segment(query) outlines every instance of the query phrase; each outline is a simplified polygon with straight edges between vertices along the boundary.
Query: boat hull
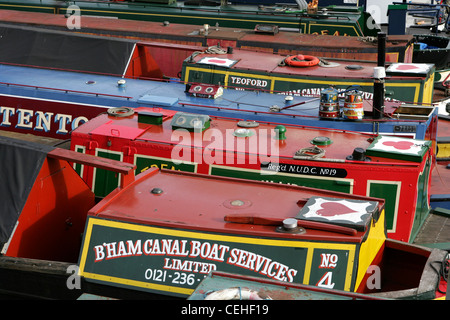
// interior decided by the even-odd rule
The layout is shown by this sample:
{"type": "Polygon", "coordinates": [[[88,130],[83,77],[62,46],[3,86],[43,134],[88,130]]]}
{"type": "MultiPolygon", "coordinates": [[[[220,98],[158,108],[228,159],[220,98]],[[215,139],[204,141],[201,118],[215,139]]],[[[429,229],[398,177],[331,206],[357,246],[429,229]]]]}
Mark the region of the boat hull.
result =
{"type": "MultiPolygon", "coordinates": [[[[276,34],[257,33],[252,30],[233,27],[228,28],[223,26],[216,28],[211,26],[207,33],[201,32],[199,26],[172,23],[164,25],[158,22],[125,20],[127,19],[109,19],[87,16],[83,16],[80,22],[80,28],[75,30],[67,30],[67,19],[62,15],[39,13],[31,13],[19,11],[0,10],[0,20],[4,25],[41,28],[41,30],[55,30],[80,34],[91,35],[113,38],[124,38],[141,41],[152,41],[209,47],[220,44],[222,48],[231,47],[254,51],[282,54],[303,54],[329,58],[369,61],[376,62],[378,56],[377,47],[372,40],[356,37],[338,37],[327,34],[307,34],[295,32],[281,31],[276,34]]],[[[403,35],[404,36],[388,35],[386,46],[386,62],[410,63],[413,61],[413,36],[403,35]]]]}
{"type": "MultiPolygon", "coordinates": [[[[182,297],[189,296],[202,279],[214,270],[234,272],[282,281],[326,286],[332,283],[334,289],[351,291],[355,290],[357,275],[360,279],[364,276],[359,273],[352,262],[355,258],[363,265],[367,265],[368,261],[362,261],[358,254],[360,249],[359,244],[319,242],[304,242],[255,238],[247,236],[243,237],[236,234],[212,234],[189,229],[185,230],[125,223],[95,218],[90,218],[87,224],[83,248],[79,263],[81,276],[90,281],[116,286],[123,286],[145,291],[182,297]],[[112,262],[106,250],[118,250],[122,244],[118,242],[118,247],[112,249],[113,242],[121,239],[134,239],[126,246],[135,245],[133,253],[128,252],[122,255],[115,251],[115,257],[112,262]],[[329,255],[332,251],[334,264],[329,271],[320,268],[321,256],[329,255]],[[243,261],[244,256],[260,257],[265,267],[258,267],[249,260],[243,261]],[[165,248],[168,242],[172,247],[169,253],[165,248]],[[309,262],[311,255],[314,262],[309,262]]],[[[383,226],[383,220],[376,222],[383,226]]]]}
{"type": "Polygon", "coordinates": [[[82,292],[76,289],[69,289],[67,283],[69,279],[77,269],[76,263],[70,263],[51,260],[32,259],[12,257],[0,256],[0,293],[10,299],[46,299],[71,300],[79,298],[82,292]]]}
{"type": "MultiPolygon", "coordinates": [[[[213,6],[192,6],[186,5],[182,2],[169,4],[114,2],[101,2],[77,1],[73,3],[79,14],[145,21],[153,21],[160,22],[169,21],[173,23],[200,25],[208,24],[212,26],[218,25],[226,27],[239,27],[253,30],[257,24],[266,24],[275,25],[281,28],[293,28],[303,33],[309,34],[326,32],[328,34],[354,36],[376,36],[380,29],[371,16],[359,8],[342,7],[342,8],[329,7],[327,13],[320,12],[315,15],[310,15],[298,10],[287,10],[281,7],[276,8],[239,5],[213,6]]],[[[0,4],[0,9],[9,9],[14,8],[14,10],[44,12],[58,14],[73,14],[74,10],[69,4],[56,2],[51,0],[41,1],[33,1],[32,6],[29,2],[8,1],[2,0],[0,4]]]]}

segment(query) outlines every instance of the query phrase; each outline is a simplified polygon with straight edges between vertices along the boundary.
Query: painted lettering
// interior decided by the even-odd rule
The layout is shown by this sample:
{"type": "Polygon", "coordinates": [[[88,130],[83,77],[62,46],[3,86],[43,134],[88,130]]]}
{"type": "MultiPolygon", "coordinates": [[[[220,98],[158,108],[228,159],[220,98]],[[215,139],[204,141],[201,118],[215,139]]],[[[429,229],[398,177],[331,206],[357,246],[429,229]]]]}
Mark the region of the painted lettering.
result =
{"type": "MultiPolygon", "coordinates": [[[[216,263],[222,263],[252,271],[276,280],[282,281],[293,282],[298,271],[280,262],[253,252],[237,248],[231,248],[226,245],[207,241],[191,240],[165,239],[148,239],[144,240],[133,240],[117,241],[96,245],[92,247],[94,255],[94,262],[97,262],[120,258],[145,255],[157,257],[162,256],[163,269],[204,274],[208,274],[212,271],[217,269],[216,263]]],[[[329,263],[333,263],[338,260],[329,257],[329,263]]]]}
{"type": "Polygon", "coordinates": [[[88,121],[88,118],[84,116],[80,116],[73,118],[72,115],[64,114],[55,114],[51,112],[46,112],[38,110],[34,111],[31,109],[7,107],[8,106],[0,106],[0,114],[1,118],[0,122],[0,126],[8,128],[13,126],[17,129],[32,130],[45,133],[52,132],[52,123],[56,124],[57,129],[56,129],[55,133],[63,135],[67,135],[71,131],[75,129],[82,124],[88,121]]]}
{"type": "Polygon", "coordinates": [[[24,109],[18,109],[17,112],[18,120],[16,126],[16,128],[23,129],[31,129],[33,125],[33,124],[31,121],[31,117],[33,116],[33,112],[32,110],[24,109]]]}
{"type": "Polygon", "coordinates": [[[337,177],[344,178],[348,175],[345,169],[330,168],[322,167],[305,166],[289,164],[278,164],[268,163],[266,164],[261,164],[261,169],[268,172],[273,172],[273,174],[280,172],[284,173],[306,175],[320,176],[337,177]]]}
{"type": "Polygon", "coordinates": [[[190,272],[203,274],[207,274],[213,271],[218,269],[215,264],[200,262],[196,261],[175,259],[165,258],[164,263],[163,269],[170,270],[176,270],[186,272],[190,272]]]}
{"type": "Polygon", "coordinates": [[[49,132],[51,127],[51,119],[53,115],[51,112],[45,113],[41,111],[37,111],[35,112],[36,118],[36,125],[34,129],[34,130],[39,131],[49,132]]]}
{"type": "Polygon", "coordinates": [[[189,253],[186,247],[188,240],[161,239],[163,240],[146,239],[142,244],[141,240],[134,241],[130,240],[109,243],[105,243],[101,245],[94,246],[95,261],[100,261],[106,259],[133,256],[139,256],[143,254],[150,255],[187,256],[189,253]]]}
{"type": "Polygon", "coordinates": [[[59,122],[59,126],[57,132],[59,134],[68,134],[68,129],[67,131],[66,125],[71,123],[72,117],[71,115],[61,114],[57,114],[55,117],[55,123],[59,122]]]}
{"type": "Polygon", "coordinates": [[[225,253],[229,251],[230,247],[220,244],[211,244],[207,242],[202,243],[195,240],[190,242],[191,248],[189,256],[190,258],[200,257],[204,259],[219,261],[224,261],[224,257],[225,253]]]}
{"type": "Polygon", "coordinates": [[[321,256],[321,263],[319,267],[320,268],[335,268],[337,264],[338,258],[337,254],[322,253],[321,256]]]}
{"type": "Polygon", "coordinates": [[[235,248],[230,251],[230,256],[227,261],[228,264],[233,265],[247,269],[267,276],[274,279],[282,281],[293,282],[294,278],[297,273],[297,270],[289,268],[289,267],[271,259],[263,256],[240,249],[235,248]]]}
{"type": "Polygon", "coordinates": [[[102,261],[105,257],[105,255],[104,250],[102,245],[96,245],[98,246],[94,246],[95,261],[95,262],[100,261],[102,261]]]}
{"type": "Polygon", "coordinates": [[[335,285],[335,283],[332,283],[332,272],[326,272],[323,277],[320,279],[316,285],[317,286],[326,288],[331,289],[333,289],[335,285]]]}
{"type": "Polygon", "coordinates": [[[15,114],[15,110],[14,108],[6,107],[2,106],[1,108],[0,106],[0,113],[1,113],[3,118],[1,123],[0,124],[0,125],[4,127],[8,127],[11,126],[10,117],[14,115],[15,114]]]}
{"type": "Polygon", "coordinates": [[[254,87],[264,88],[267,87],[268,83],[268,81],[267,80],[263,80],[250,78],[246,78],[234,76],[232,76],[230,77],[231,81],[231,84],[236,84],[254,87]]]}

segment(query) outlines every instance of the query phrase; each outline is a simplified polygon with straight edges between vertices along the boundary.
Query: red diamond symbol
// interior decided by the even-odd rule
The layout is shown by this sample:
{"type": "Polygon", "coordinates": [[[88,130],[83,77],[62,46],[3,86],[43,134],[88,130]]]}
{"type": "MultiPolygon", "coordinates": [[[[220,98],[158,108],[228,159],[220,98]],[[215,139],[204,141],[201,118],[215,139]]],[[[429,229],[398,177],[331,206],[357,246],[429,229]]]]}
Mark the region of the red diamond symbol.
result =
{"type": "Polygon", "coordinates": [[[412,70],[419,69],[418,67],[414,65],[410,65],[404,64],[405,65],[400,65],[395,69],[402,71],[412,70]]]}
{"type": "Polygon", "coordinates": [[[414,143],[407,141],[386,141],[381,144],[388,146],[391,146],[397,149],[402,150],[407,150],[411,148],[414,144],[414,143]]]}
{"type": "Polygon", "coordinates": [[[326,217],[330,216],[334,216],[352,213],[356,213],[358,211],[355,211],[344,205],[336,202],[327,202],[321,204],[322,209],[321,209],[316,212],[317,214],[318,215],[326,217]]]}

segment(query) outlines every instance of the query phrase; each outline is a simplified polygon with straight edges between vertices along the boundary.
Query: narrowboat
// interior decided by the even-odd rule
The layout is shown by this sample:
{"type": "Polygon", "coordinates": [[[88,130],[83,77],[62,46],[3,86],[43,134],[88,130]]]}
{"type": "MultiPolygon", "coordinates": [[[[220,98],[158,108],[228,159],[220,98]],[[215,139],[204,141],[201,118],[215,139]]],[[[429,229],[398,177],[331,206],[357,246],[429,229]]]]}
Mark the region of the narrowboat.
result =
{"type": "MultiPolygon", "coordinates": [[[[366,100],[373,100],[374,76],[378,64],[365,62],[323,58],[305,55],[292,55],[284,56],[238,49],[228,50],[223,49],[218,51],[213,49],[206,49],[191,55],[183,61],[181,80],[187,83],[199,83],[220,84],[227,88],[265,91],[287,95],[294,95],[318,97],[324,89],[328,89],[330,85],[340,92],[340,97],[344,99],[344,93],[350,86],[358,86],[363,93],[366,100]]],[[[392,63],[386,68],[385,89],[385,95],[387,99],[423,105],[430,105],[433,101],[435,68],[433,64],[392,63]]],[[[170,47],[165,44],[145,43],[145,46],[170,47]]],[[[157,48],[147,48],[151,52],[157,48]]]]}
{"type": "Polygon", "coordinates": [[[88,157],[77,153],[47,145],[8,137],[0,136],[0,157],[2,165],[0,169],[1,183],[0,188],[3,200],[0,206],[0,294],[10,297],[20,297],[28,299],[76,299],[81,295],[81,291],[68,288],[67,281],[76,274],[82,234],[84,230],[87,213],[95,204],[95,196],[68,161],[105,168],[109,167],[125,177],[129,174],[134,176],[133,165],[88,157]]]}
{"type": "Polygon", "coordinates": [[[446,261],[447,251],[426,248],[385,238],[384,203],[382,199],[348,195],[321,190],[238,179],[216,177],[185,172],[152,168],[136,176],[135,182],[114,191],[102,200],[89,212],[79,261],[80,275],[86,282],[100,286],[154,293],[184,298],[189,298],[211,272],[225,272],[247,277],[258,277],[262,283],[272,280],[288,285],[305,284],[321,288],[368,294],[381,298],[402,299],[434,299],[442,297],[445,288],[438,288],[441,277],[433,268],[433,263],[438,268],[446,261]]]}
{"type": "MultiPolygon", "coordinates": [[[[0,63],[31,66],[114,75],[123,75],[127,78],[152,79],[178,79],[186,83],[198,83],[222,85],[229,88],[255,90],[286,94],[318,97],[321,91],[332,85],[344,96],[342,92],[350,86],[359,86],[364,98],[369,100],[373,99],[374,73],[377,64],[373,62],[327,59],[305,55],[310,61],[297,61],[299,56],[291,56],[238,49],[222,48],[217,46],[207,47],[157,42],[145,42],[134,40],[88,36],[65,32],[25,27],[0,26],[0,63]],[[24,47],[24,42],[30,45],[24,47]]],[[[433,64],[415,64],[393,63],[388,66],[385,80],[386,98],[409,103],[429,105],[433,102],[433,84],[434,68],[433,64]]]]}
{"type": "MultiPolygon", "coordinates": [[[[78,20],[72,21],[64,15],[56,14],[7,10],[0,10],[0,21],[5,26],[11,26],[32,27],[44,30],[48,29],[75,33],[108,37],[125,38],[135,40],[174,43],[208,47],[220,44],[223,48],[230,47],[262,52],[268,52],[282,54],[302,54],[322,57],[355,60],[377,61],[377,52],[376,37],[339,37],[323,32],[319,34],[310,34],[286,31],[276,29],[272,30],[259,26],[253,30],[240,28],[236,26],[228,27],[211,25],[203,26],[174,23],[166,23],[147,21],[139,21],[124,19],[108,19],[84,15],[78,20]],[[75,21],[79,25],[72,26],[75,21]]],[[[413,63],[414,37],[410,35],[388,35],[386,45],[386,62],[413,63]]]]}
{"type": "MultiPolygon", "coordinates": [[[[416,35],[413,53],[413,61],[417,63],[435,63],[436,71],[435,80],[436,84],[442,88],[449,89],[444,86],[444,81],[449,79],[450,69],[450,40],[448,36],[430,35],[416,35]]],[[[446,96],[450,95],[446,89],[446,96]]]]}
{"type": "Polygon", "coordinates": [[[7,9],[68,15],[72,14],[97,16],[113,18],[160,22],[168,21],[174,23],[197,25],[205,25],[254,29],[257,24],[263,24],[279,28],[293,29],[297,32],[308,34],[325,32],[328,34],[344,36],[376,36],[380,29],[369,13],[365,12],[361,7],[331,6],[321,8],[314,13],[308,13],[306,8],[302,9],[281,5],[266,6],[246,5],[236,5],[211,1],[211,5],[201,5],[193,1],[176,1],[172,0],[162,1],[121,2],[113,1],[74,1],[36,0],[23,1],[9,0],[1,0],[0,9],[7,9]]]}
{"type": "MultiPolygon", "coordinates": [[[[144,108],[125,110],[112,109],[80,126],[71,133],[71,150],[83,153],[126,162],[136,165],[136,173],[155,167],[214,175],[298,185],[386,199],[386,221],[389,238],[411,243],[429,213],[429,184],[433,161],[432,141],[384,135],[377,135],[320,128],[281,125],[259,121],[249,121],[209,116],[159,108],[144,108]]],[[[118,178],[104,171],[85,168],[76,169],[98,197],[106,196],[119,184],[118,178]]]]}
{"type": "MultiPolygon", "coordinates": [[[[173,298],[174,291],[165,290],[175,286],[175,291],[192,292],[204,276],[207,269],[217,265],[227,271],[226,263],[220,265],[220,258],[253,253],[259,257],[258,268],[266,270],[261,279],[288,276],[296,280],[285,284],[293,287],[299,284],[298,279],[310,282],[320,278],[320,271],[327,275],[321,284],[350,288],[367,277],[362,270],[372,260],[401,268],[398,264],[386,263],[399,256],[398,250],[402,251],[401,261],[408,263],[408,276],[398,277],[400,270],[380,265],[381,273],[371,270],[367,282],[372,288],[396,298],[431,299],[441,296],[438,285],[443,277],[433,270],[440,263],[445,263],[445,251],[399,243],[385,238],[384,221],[384,200],[376,198],[362,197],[315,189],[154,169],[148,170],[138,177],[134,176],[134,165],[85,155],[43,144],[0,136],[0,158],[14,165],[1,167],[3,194],[8,194],[11,201],[2,203],[1,218],[0,292],[2,296],[32,299],[96,299],[173,298]],[[157,250],[157,244],[172,243],[168,248],[165,244],[159,248],[167,251],[162,257],[155,252],[126,257],[120,248],[115,259],[104,259],[95,264],[101,268],[91,269],[88,241],[92,243],[106,236],[108,241],[116,236],[136,250],[142,241],[132,236],[131,232],[139,232],[151,242],[151,248],[157,250]],[[75,172],[69,163],[111,170],[122,176],[121,185],[112,196],[95,205],[93,193],[75,172]],[[331,200],[316,212],[328,218],[323,209],[346,205],[360,213],[349,225],[342,218],[350,217],[342,211],[338,220],[325,222],[307,217],[309,204],[322,199],[331,200]],[[99,273],[118,271],[109,267],[103,269],[105,263],[121,263],[131,261],[132,266],[143,271],[135,281],[126,281],[125,287],[116,283],[125,280],[115,277],[102,277],[99,273]],[[179,192],[189,191],[197,194],[206,190],[212,194],[210,201],[195,201],[191,196],[181,197],[179,192]],[[115,210],[110,200],[126,199],[137,205],[138,211],[127,204],[125,210],[115,210]],[[174,267],[160,270],[166,272],[167,283],[158,282],[158,261],[165,261],[174,267]],[[283,209],[268,200],[273,191],[283,197],[283,209]],[[184,208],[195,211],[196,215],[184,215],[174,200],[190,204],[184,208]],[[152,184],[150,192],[137,192],[130,198],[130,187],[149,187],[145,182],[152,184]],[[152,216],[146,212],[142,217],[142,200],[150,201],[152,216]],[[175,270],[175,262],[183,260],[193,269],[175,270]],[[108,206],[112,215],[118,214],[118,219],[111,220],[103,214],[108,206]],[[289,220],[298,221],[298,225],[287,232],[283,228],[290,227],[289,220]],[[199,250],[198,256],[193,250],[188,258],[180,253],[188,249],[199,250]],[[283,266],[294,256],[299,255],[300,260],[283,266]],[[328,268],[321,268],[315,257],[321,258],[328,268]],[[190,217],[198,221],[193,224],[180,222],[190,217]],[[119,227],[107,236],[104,228],[119,227]],[[174,214],[160,220],[159,214],[167,215],[165,209],[174,214]],[[258,209],[258,215],[248,220],[244,217],[255,213],[254,209],[258,209]],[[125,238],[120,238],[121,231],[130,232],[125,238]],[[135,258],[146,260],[140,267],[135,258]],[[141,225],[136,217],[144,218],[145,222],[141,225]],[[218,220],[215,212],[225,214],[218,220]],[[170,230],[165,236],[157,231],[170,230]],[[217,248],[205,255],[209,243],[209,249],[217,248]],[[148,282],[144,289],[139,284],[143,282],[148,282]],[[209,237],[215,237],[217,242],[210,241],[209,237]]],[[[245,270],[237,261],[228,260],[232,269],[245,270]]],[[[357,294],[360,299],[380,299],[362,294],[357,294]]],[[[94,245],[94,251],[100,259],[102,250],[94,245]]],[[[319,286],[312,291],[332,291],[319,286]]],[[[124,277],[134,278],[132,271],[124,277]]],[[[148,243],[141,249],[149,249],[148,243]]],[[[110,255],[112,251],[108,250],[104,253],[110,255]]]]}
{"type": "Polygon", "coordinates": [[[376,108],[375,100],[364,100],[358,88],[346,92],[347,102],[343,99],[339,99],[330,91],[331,106],[327,105],[326,98],[321,108],[320,97],[303,97],[227,89],[217,85],[199,84],[186,85],[175,80],[156,81],[137,79],[126,79],[122,76],[108,75],[18,66],[2,64],[0,68],[0,124],[3,130],[34,134],[62,139],[70,139],[70,133],[81,124],[113,107],[120,108],[153,107],[157,108],[253,121],[343,129],[351,131],[397,135],[433,141],[433,153],[435,148],[438,109],[434,106],[422,106],[386,101],[384,106],[376,108]]]}

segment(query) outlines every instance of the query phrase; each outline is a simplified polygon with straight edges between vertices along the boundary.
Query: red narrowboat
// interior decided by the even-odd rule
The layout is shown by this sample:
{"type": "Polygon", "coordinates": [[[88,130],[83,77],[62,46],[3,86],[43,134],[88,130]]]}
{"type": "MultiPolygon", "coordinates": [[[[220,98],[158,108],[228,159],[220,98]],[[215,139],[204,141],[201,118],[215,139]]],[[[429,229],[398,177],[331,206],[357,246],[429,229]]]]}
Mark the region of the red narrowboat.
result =
{"type": "Polygon", "coordinates": [[[443,275],[434,269],[445,266],[447,252],[386,239],[384,200],[316,189],[152,168],[134,178],[135,165],[77,153],[72,151],[0,136],[0,158],[14,165],[0,167],[3,183],[0,187],[3,194],[10,196],[10,201],[2,203],[0,230],[2,254],[0,258],[0,292],[1,296],[40,299],[97,299],[176,298],[186,298],[209,272],[218,269],[258,276],[262,284],[274,279],[296,290],[301,283],[310,283],[316,299],[343,298],[373,299],[396,298],[430,299],[443,297],[443,275]],[[67,161],[82,165],[111,170],[121,175],[121,185],[95,206],[94,195],[67,161]],[[360,293],[343,292],[339,288],[360,293]]]}
{"type": "MultiPolygon", "coordinates": [[[[389,238],[405,241],[412,241],[429,212],[429,189],[430,173],[433,163],[431,141],[359,133],[355,132],[299,126],[284,126],[273,123],[237,120],[173,111],[167,109],[142,107],[128,110],[114,109],[93,119],[74,130],[71,136],[71,150],[136,164],[136,174],[154,167],[207,174],[306,186],[343,192],[351,194],[384,198],[386,202],[386,220],[389,238]]],[[[106,195],[117,187],[119,178],[100,170],[77,167],[78,171],[99,198],[106,195]]]]}
{"type": "Polygon", "coordinates": [[[425,248],[385,238],[384,200],[316,189],[231,178],[152,168],[137,176],[136,181],[123,188],[117,188],[89,211],[79,264],[80,274],[88,283],[185,298],[191,296],[204,278],[215,271],[260,278],[262,285],[269,279],[288,285],[306,284],[320,288],[352,292],[383,298],[408,299],[433,299],[441,297],[446,287],[438,289],[441,276],[433,270],[432,263],[445,263],[446,251],[425,248]]]}

